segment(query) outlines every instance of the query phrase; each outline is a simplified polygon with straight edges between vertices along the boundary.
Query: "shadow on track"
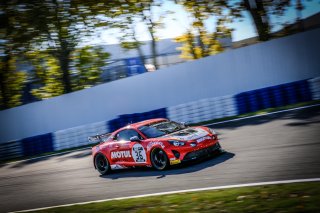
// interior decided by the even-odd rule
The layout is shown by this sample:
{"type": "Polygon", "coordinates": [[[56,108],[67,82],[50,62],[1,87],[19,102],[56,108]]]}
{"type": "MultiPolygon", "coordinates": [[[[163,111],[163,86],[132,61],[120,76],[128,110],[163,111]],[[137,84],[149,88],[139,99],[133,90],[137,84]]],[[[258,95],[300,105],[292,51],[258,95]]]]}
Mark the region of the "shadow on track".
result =
{"type": "Polygon", "coordinates": [[[216,129],[235,129],[239,127],[246,126],[254,125],[258,125],[276,120],[284,120],[293,119],[297,120],[297,121],[287,124],[287,126],[299,126],[297,125],[305,126],[309,124],[318,123],[320,122],[320,120],[316,118],[314,118],[320,116],[320,106],[315,106],[313,107],[304,109],[296,110],[274,114],[264,115],[260,117],[249,118],[247,119],[236,121],[219,124],[210,125],[210,127],[212,127],[216,129]]]}
{"type": "Polygon", "coordinates": [[[226,161],[234,157],[235,155],[234,153],[226,152],[222,154],[220,154],[220,155],[208,158],[181,164],[173,166],[168,169],[164,171],[157,171],[151,168],[141,167],[129,169],[117,170],[112,171],[110,174],[106,175],[102,175],[99,177],[114,180],[122,178],[135,177],[140,177],[155,176],[156,179],[161,179],[167,177],[165,176],[182,174],[195,172],[217,165],[226,161]]]}
{"type": "Polygon", "coordinates": [[[52,158],[58,158],[56,159],[60,162],[65,160],[74,158],[77,159],[89,156],[91,155],[91,149],[89,148],[86,150],[79,151],[57,154],[56,154],[53,156],[44,156],[37,158],[26,160],[19,162],[10,166],[10,168],[21,168],[25,166],[43,161],[49,160],[52,158]]]}

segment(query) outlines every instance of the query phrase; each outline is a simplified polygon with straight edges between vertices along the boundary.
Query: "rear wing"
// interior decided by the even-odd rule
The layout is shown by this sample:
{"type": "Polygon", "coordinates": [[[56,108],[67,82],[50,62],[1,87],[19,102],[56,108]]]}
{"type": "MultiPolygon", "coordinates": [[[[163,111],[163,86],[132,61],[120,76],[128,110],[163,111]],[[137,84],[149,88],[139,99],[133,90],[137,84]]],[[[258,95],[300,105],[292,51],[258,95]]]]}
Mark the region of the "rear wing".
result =
{"type": "Polygon", "coordinates": [[[90,136],[88,137],[88,141],[91,143],[100,143],[106,141],[111,135],[111,133],[104,133],[106,134],[102,134],[94,136],[90,136]]]}

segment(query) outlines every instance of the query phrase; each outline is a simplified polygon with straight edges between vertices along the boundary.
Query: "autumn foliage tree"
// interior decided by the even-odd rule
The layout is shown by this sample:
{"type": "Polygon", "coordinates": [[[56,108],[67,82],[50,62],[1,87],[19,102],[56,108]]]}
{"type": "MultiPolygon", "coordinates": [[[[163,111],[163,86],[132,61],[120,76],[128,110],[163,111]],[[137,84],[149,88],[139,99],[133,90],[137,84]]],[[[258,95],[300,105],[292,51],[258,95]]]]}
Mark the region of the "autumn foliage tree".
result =
{"type": "Polygon", "coordinates": [[[189,28],[185,34],[176,38],[175,37],[175,41],[182,43],[181,49],[181,57],[185,59],[196,59],[216,54],[223,51],[223,48],[220,43],[218,39],[227,37],[231,38],[231,29],[228,28],[227,25],[230,21],[227,16],[226,12],[227,8],[227,2],[223,0],[221,1],[197,0],[177,0],[177,3],[181,4],[188,11],[192,18],[192,22],[189,28]],[[209,31],[205,25],[205,21],[207,21],[211,16],[215,16],[215,22],[211,24],[214,26],[213,32],[209,32],[209,31]]]}

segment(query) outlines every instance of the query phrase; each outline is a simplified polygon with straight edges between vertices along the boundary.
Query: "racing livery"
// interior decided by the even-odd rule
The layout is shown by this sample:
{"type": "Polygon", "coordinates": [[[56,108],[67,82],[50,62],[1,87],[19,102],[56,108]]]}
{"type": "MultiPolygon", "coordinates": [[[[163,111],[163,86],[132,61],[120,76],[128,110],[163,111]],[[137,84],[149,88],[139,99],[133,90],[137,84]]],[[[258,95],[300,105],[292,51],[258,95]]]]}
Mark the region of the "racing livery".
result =
{"type": "Polygon", "coordinates": [[[158,170],[163,170],[172,165],[212,155],[216,152],[222,152],[217,135],[212,129],[203,126],[189,127],[184,124],[168,120],[168,119],[159,118],[157,119],[152,119],[128,125],[110,134],[106,134],[89,137],[89,142],[94,142],[99,141],[100,143],[92,148],[93,163],[96,169],[103,175],[114,169],[121,169],[130,167],[143,166],[152,167],[158,170]]]}

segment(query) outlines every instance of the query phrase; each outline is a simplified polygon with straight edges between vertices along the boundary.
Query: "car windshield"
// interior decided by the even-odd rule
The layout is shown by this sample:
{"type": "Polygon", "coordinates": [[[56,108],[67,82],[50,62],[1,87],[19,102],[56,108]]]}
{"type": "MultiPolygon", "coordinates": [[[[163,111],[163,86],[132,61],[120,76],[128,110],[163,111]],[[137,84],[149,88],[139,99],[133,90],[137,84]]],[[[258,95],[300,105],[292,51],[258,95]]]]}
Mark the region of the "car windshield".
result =
{"type": "Polygon", "coordinates": [[[163,121],[155,123],[139,127],[139,130],[148,138],[154,138],[164,136],[164,135],[172,133],[185,128],[184,126],[178,123],[171,121],[163,121]]]}

